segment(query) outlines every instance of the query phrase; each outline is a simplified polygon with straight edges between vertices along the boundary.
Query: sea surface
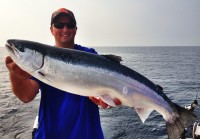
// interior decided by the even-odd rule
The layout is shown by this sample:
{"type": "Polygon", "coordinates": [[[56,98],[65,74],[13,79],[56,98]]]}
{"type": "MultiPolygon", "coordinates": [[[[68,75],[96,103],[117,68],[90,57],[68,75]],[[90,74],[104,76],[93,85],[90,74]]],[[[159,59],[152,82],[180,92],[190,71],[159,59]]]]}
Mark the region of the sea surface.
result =
{"type": "MultiPolygon", "coordinates": [[[[165,94],[174,102],[182,106],[190,104],[193,100],[197,99],[199,102],[200,94],[200,47],[194,47],[189,47],[101,47],[95,48],[99,54],[114,54],[122,57],[123,61],[121,63],[142,74],[155,83],[163,87],[165,94]]],[[[39,96],[32,102],[28,104],[21,103],[11,92],[7,69],[5,68],[4,59],[6,54],[4,48],[0,48],[0,138],[5,139],[11,139],[15,138],[20,139],[31,139],[31,132],[33,123],[37,112],[39,101],[39,96]]],[[[100,109],[101,121],[104,134],[106,139],[167,139],[165,122],[161,115],[155,111],[151,113],[148,119],[143,124],[134,109],[122,106],[114,108],[106,109],[100,109]]],[[[200,111],[198,107],[194,113],[200,117],[200,111]]],[[[200,121],[198,118],[197,122],[200,121]]]]}

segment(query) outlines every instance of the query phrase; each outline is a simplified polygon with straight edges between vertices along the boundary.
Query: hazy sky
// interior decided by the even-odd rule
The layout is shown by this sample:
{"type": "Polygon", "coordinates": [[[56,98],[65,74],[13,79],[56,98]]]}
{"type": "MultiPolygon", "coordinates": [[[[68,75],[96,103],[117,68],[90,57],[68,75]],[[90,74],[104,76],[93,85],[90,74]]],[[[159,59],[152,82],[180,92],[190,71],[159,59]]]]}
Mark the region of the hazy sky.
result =
{"type": "Polygon", "coordinates": [[[50,19],[52,12],[62,7],[68,8],[74,12],[77,22],[78,29],[76,37],[76,43],[88,46],[200,46],[200,0],[0,0],[0,46],[4,46],[6,40],[10,38],[31,40],[54,45],[54,40],[49,30],[50,24],[50,19]]]}

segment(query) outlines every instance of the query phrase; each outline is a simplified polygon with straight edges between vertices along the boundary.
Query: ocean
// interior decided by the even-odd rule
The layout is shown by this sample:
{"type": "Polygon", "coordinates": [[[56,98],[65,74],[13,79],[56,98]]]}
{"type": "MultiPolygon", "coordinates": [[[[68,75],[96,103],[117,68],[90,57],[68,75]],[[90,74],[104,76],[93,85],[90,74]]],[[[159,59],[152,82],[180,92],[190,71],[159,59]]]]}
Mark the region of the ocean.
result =
{"type": "MultiPolygon", "coordinates": [[[[124,60],[120,63],[142,74],[155,83],[163,87],[165,94],[174,102],[184,107],[184,106],[189,104],[195,99],[199,100],[200,90],[200,47],[194,47],[189,47],[101,47],[95,48],[99,54],[112,54],[120,56],[124,60]]],[[[32,102],[28,104],[21,103],[11,92],[7,69],[6,69],[4,64],[5,50],[4,48],[0,48],[0,120],[0,138],[5,139],[15,138],[26,139],[31,139],[31,132],[33,123],[37,112],[39,101],[39,96],[32,102]]],[[[100,108],[101,122],[104,134],[106,139],[165,139],[167,138],[165,122],[161,115],[155,111],[151,113],[148,119],[143,124],[133,108],[132,108],[122,106],[109,109],[104,109],[100,108]]],[[[200,116],[199,108],[195,110],[196,115],[200,116]]]]}

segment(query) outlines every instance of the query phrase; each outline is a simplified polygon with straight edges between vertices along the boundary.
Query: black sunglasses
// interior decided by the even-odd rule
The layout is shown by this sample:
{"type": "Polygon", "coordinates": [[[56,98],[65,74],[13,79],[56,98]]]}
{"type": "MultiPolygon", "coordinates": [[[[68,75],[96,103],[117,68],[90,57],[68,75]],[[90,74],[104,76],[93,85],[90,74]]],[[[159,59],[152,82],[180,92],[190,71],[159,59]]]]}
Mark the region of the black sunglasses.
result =
{"type": "Polygon", "coordinates": [[[70,29],[74,29],[76,26],[77,25],[73,22],[71,22],[63,23],[57,22],[53,24],[54,27],[58,29],[63,29],[65,26],[66,24],[66,27],[70,29]]]}

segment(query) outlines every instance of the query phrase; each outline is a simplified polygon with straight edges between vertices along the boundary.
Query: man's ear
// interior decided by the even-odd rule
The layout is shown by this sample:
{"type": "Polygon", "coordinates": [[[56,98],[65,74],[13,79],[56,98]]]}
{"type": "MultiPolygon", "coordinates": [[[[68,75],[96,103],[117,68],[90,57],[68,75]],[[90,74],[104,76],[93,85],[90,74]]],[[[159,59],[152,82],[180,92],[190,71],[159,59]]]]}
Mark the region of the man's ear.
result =
{"type": "Polygon", "coordinates": [[[51,25],[50,29],[52,36],[53,34],[53,27],[51,25]]]}
{"type": "Polygon", "coordinates": [[[75,27],[75,36],[77,32],[77,29],[79,28],[75,27]]]}

